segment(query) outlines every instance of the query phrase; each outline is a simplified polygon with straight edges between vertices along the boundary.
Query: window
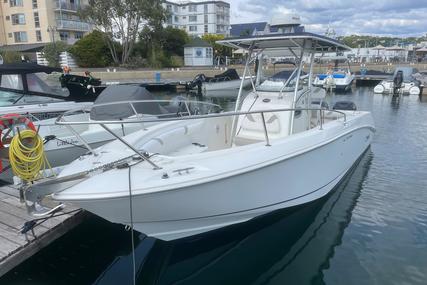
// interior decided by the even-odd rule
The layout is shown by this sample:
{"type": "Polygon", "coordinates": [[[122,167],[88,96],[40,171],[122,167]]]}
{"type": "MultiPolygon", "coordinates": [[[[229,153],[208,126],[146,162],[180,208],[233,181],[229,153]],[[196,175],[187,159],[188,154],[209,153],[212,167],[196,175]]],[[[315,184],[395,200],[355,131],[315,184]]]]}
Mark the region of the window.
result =
{"type": "Polygon", "coordinates": [[[22,8],[23,4],[23,0],[10,0],[10,7],[21,6],[22,8]]]}
{"type": "Polygon", "coordinates": [[[167,11],[170,12],[172,11],[172,5],[168,4],[167,7],[167,11]]]}
{"type": "Polygon", "coordinates": [[[208,15],[204,15],[204,23],[207,24],[208,24],[208,15]]]}
{"type": "Polygon", "coordinates": [[[38,28],[40,27],[39,13],[38,12],[34,12],[34,19],[35,27],[38,28]]]}
{"type": "Polygon", "coordinates": [[[37,9],[38,7],[38,5],[37,0],[32,0],[32,7],[33,9],[37,9]]]}
{"type": "Polygon", "coordinates": [[[179,17],[178,16],[174,16],[174,20],[175,22],[179,22],[179,17]]]}
{"type": "Polygon", "coordinates": [[[25,14],[12,14],[11,17],[12,21],[12,25],[24,25],[25,23],[25,14]]]}
{"type": "Polygon", "coordinates": [[[206,57],[208,58],[212,58],[213,56],[212,52],[212,48],[206,48],[206,57]]]}
{"type": "Polygon", "coordinates": [[[204,12],[205,14],[208,13],[208,6],[206,3],[204,6],[204,12]]]}
{"type": "Polygon", "coordinates": [[[40,30],[36,30],[36,40],[37,42],[41,42],[42,41],[42,37],[41,32],[40,30]]]}
{"type": "Polygon", "coordinates": [[[6,21],[9,21],[10,20],[10,16],[6,16],[6,21]]]}
{"type": "Polygon", "coordinates": [[[189,26],[189,31],[192,32],[197,31],[197,26],[189,26]]]}
{"type": "Polygon", "coordinates": [[[69,32],[66,32],[62,31],[59,33],[61,41],[67,41],[69,37],[69,32]]]}
{"type": "Polygon", "coordinates": [[[197,5],[189,5],[189,12],[197,12],[197,5]]]}
{"type": "Polygon", "coordinates": [[[79,39],[83,38],[84,34],[83,32],[75,32],[74,35],[75,39],[79,39]]]}
{"type": "Polygon", "coordinates": [[[14,38],[15,42],[19,43],[22,42],[27,42],[28,38],[27,40],[27,33],[25,32],[14,32],[13,35],[14,33],[14,38]]]}
{"type": "Polygon", "coordinates": [[[189,16],[189,22],[197,22],[197,16],[189,16]]]}
{"type": "Polygon", "coordinates": [[[11,38],[13,37],[13,34],[12,33],[8,33],[8,37],[11,38]]]}
{"type": "Polygon", "coordinates": [[[207,34],[208,32],[208,25],[204,25],[204,33],[207,34]]]}
{"type": "Polygon", "coordinates": [[[188,17],[185,16],[183,16],[182,19],[184,20],[188,17]]]}

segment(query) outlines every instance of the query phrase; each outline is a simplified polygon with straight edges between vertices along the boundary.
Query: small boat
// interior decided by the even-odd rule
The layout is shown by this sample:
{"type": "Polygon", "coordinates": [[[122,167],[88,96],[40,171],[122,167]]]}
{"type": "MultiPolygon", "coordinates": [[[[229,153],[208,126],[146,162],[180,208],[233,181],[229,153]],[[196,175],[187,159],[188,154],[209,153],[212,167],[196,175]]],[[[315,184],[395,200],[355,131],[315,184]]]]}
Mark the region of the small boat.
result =
{"type": "MultiPolygon", "coordinates": [[[[313,89],[311,72],[306,80],[301,79],[302,71],[305,64],[312,66],[314,62],[314,54],[328,50],[345,51],[350,49],[336,40],[310,33],[301,32],[242,37],[223,40],[217,43],[230,47],[248,50],[248,56],[243,77],[248,73],[250,63],[268,49],[292,51],[296,58],[296,75],[287,79],[278,90],[261,91],[254,83],[251,92],[243,98],[240,87],[235,111],[161,119],[139,118],[102,121],[64,121],[62,116],[57,119],[58,124],[73,127],[94,124],[109,128],[105,125],[135,124],[153,122],[157,123],[123,137],[116,136],[116,140],[103,146],[63,167],[56,176],[45,178],[21,188],[28,203],[40,203],[40,196],[49,195],[56,201],[71,202],[112,222],[123,224],[148,235],[164,240],[174,240],[204,233],[243,222],[277,210],[306,204],[324,197],[341,181],[370,145],[375,131],[373,120],[369,112],[350,110],[325,110],[319,106],[311,108],[313,89]]],[[[132,106],[137,103],[128,101],[111,105],[125,104],[132,106]]]]}
{"type": "MultiPolygon", "coordinates": [[[[95,97],[83,93],[66,91],[57,86],[47,84],[46,76],[54,72],[62,72],[61,69],[38,65],[33,63],[17,63],[13,64],[0,64],[0,114],[7,114],[11,113],[24,114],[31,113],[33,117],[40,119],[56,118],[60,114],[67,110],[80,107],[91,105],[95,97]]],[[[82,90],[86,90],[85,86],[79,85],[82,90]]]]}
{"type": "Polygon", "coordinates": [[[210,92],[229,90],[238,90],[243,80],[243,88],[249,87],[253,78],[254,77],[249,76],[245,76],[244,79],[240,77],[235,69],[229,69],[222,73],[213,77],[208,77],[203,74],[197,75],[192,81],[187,84],[187,89],[198,89],[201,93],[206,95],[210,92]]]}
{"type": "Polygon", "coordinates": [[[420,72],[416,69],[417,68],[400,66],[396,68],[392,77],[386,80],[381,81],[374,89],[374,93],[380,94],[407,95],[419,95],[421,91],[420,85],[420,81],[415,78],[415,75],[420,72]]]}
{"type": "Polygon", "coordinates": [[[349,62],[347,58],[343,56],[337,56],[333,57],[323,57],[319,58],[320,63],[325,62],[334,63],[334,65],[330,64],[329,65],[326,73],[318,74],[314,80],[313,85],[315,86],[322,87],[328,90],[337,90],[346,91],[350,89],[355,77],[351,70],[349,62]]]}

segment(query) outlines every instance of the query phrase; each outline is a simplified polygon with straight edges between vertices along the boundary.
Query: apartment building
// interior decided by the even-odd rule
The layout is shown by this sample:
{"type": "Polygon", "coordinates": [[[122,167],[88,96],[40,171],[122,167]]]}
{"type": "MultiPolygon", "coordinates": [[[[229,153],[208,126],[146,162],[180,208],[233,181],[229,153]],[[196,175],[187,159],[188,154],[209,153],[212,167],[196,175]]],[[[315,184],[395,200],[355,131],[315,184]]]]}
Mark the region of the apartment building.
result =
{"type": "Polygon", "coordinates": [[[73,43],[84,36],[84,34],[92,30],[92,26],[80,19],[77,13],[82,4],[83,6],[86,0],[0,0],[0,45],[27,45],[44,44],[49,42],[61,40],[69,44],[73,43]]]}
{"type": "Polygon", "coordinates": [[[223,1],[202,1],[198,2],[188,1],[178,1],[174,2],[166,1],[163,4],[169,15],[165,25],[183,29],[187,31],[190,36],[201,36],[205,34],[216,34],[229,35],[230,31],[230,4],[223,1]]]}

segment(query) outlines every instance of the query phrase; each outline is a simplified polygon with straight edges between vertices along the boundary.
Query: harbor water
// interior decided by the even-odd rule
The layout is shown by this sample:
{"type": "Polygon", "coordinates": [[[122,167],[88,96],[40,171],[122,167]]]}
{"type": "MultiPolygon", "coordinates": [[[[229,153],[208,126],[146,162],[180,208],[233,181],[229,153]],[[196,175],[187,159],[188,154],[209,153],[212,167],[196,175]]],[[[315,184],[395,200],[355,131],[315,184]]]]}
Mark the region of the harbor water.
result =
{"type": "MultiPolygon", "coordinates": [[[[427,102],[420,102],[417,96],[405,96],[398,100],[386,95],[374,95],[371,88],[354,88],[351,93],[329,96],[330,105],[339,100],[350,100],[355,102],[358,109],[372,111],[377,129],[372,145],[334,191],[323,199],[301,207],[281,211],[200,237],[174,242],[162,242],[135,232],[137,284],[336,284],[426,284],[427,280],[427,102]]],[[[82,224],[35,255],[0,279],[1,285],[48,284],[132,284],[132,262],[130,234],[122,225],[112,224],[100,218],[92,216],[82,224]]],[[[229,109],[233,108],[236,98],[219,96],[204,99],[229,109]]],[[[284,173],[279,183],[286,185],[286,173],[284,173]]],[[[328,167],[329,160],[325,156],[324,167],[328,167]]],[[[306,173],[306,179],[310,179],[310,173],[306,173]]]]}

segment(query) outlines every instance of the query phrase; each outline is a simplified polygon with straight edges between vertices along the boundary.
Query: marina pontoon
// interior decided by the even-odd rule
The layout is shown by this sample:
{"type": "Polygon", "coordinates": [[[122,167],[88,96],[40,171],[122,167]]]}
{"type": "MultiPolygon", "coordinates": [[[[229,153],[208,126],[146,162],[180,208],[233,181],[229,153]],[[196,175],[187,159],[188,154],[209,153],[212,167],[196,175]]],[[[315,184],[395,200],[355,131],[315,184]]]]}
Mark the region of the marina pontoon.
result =
{"type": "MultiPolygon", "coordinates": [[[[373,120],[370,112],[323,109],[319,104],[312,108],[312,94],[320,97],[326,93],[312,86],[312,69],[315,53],[346,51],[348,47],[335,40],[319,35],[304,32],[300,33],[266,35],[227,39],[218,42],[229,47],[245,49],[249,54],[243,77],[249,75],[249,65],[262,54],[271,50],[294,54],[297,63],[294,74],[275,89],[264,90],[259,82],[252,82],[253,91],[244,97],[242,91],[242,82],[234,111],[218,113],[167,118],[155,118],[133,117],[121,120],[93,121],[76,121],[64,120],[65,115],[58,118],[57,123],[73,128],[97,124],[108,131],[111,125],[157,123],[123,137],[116,135],[116,140],[103,146],[63,167],[57,176],[47,177],[31,184],[25,184],[20,188],[28,203],[41,203],[44,195],[52,195],[54,200],[73,203],[112,222],[123,224],[148,235],[165,240],[173,240],[199,234],[246,221],[275,210],[302,205],[324,197],[336,186],[370,145],[375,131],[373,120]],[[309,77],[305,80],[300,79],[304,65],[310,65],[309,77]]],[[[144,102],[115,102],[110,106],[133,106],[144,102]]]]}

